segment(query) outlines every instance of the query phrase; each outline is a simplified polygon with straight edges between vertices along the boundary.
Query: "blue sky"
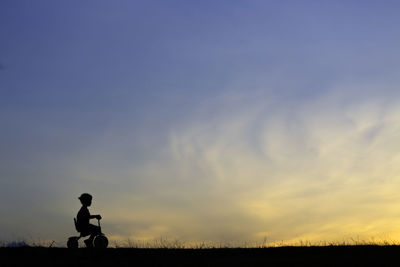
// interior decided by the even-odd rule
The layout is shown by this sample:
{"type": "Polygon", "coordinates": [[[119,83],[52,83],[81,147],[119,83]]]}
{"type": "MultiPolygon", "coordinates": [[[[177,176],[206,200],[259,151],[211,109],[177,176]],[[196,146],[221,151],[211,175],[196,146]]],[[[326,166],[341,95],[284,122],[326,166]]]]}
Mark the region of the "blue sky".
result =
{"type": "Polygon", "coordinates": [[[399,237],[396,189],[400,186],[398,162],[400,119],[399,92],[399,3],[393,1],[171,1],[1,1],[0,6],[0,125],[0,199],[7,204],[0,206],[2,239],[30,237],[62,241],[73,232],[71,221],[79,208],[77,196],[86,191],[94,195],[93,212],[103,214],[105,231],[113,239],[150,239],[165,236],[191,242],[240,242],[263,239],[266,235],[271,240],[339,240],[357,236],[399,237]]]}

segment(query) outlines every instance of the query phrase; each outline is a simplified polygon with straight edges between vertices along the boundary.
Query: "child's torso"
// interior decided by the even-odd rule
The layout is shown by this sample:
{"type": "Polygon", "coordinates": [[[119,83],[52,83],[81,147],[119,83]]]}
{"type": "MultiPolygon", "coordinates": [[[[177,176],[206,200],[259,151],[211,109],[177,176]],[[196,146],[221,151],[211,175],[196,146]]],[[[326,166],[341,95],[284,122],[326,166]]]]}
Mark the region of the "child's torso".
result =
{"type": "Polygon", "coordinates": [[[80,225],[88,225],[89,223],[90,217],[90,213],[87,207],[83,206],[82,207],[79,211],[77,215],[77,223],[80,225]]]}

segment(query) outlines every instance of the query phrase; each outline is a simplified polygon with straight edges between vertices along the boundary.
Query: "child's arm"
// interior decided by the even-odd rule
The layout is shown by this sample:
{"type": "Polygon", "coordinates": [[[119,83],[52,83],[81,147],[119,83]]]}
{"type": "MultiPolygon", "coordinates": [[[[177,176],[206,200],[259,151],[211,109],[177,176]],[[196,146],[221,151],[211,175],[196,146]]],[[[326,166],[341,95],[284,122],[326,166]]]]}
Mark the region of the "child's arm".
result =
{"type": "Polygon", "coordinates": [[[90,219],[96,219],[100,220],[101,218],[101,216],[99,215],[90,215],[90,219]]]}

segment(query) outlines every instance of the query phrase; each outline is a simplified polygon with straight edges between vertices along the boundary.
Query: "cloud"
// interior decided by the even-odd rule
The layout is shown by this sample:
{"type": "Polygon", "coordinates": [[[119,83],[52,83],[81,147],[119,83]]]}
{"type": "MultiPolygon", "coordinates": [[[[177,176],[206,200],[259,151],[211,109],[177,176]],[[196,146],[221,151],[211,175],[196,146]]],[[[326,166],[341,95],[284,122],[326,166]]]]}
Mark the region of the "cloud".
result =
{"type": "Polygon", "coordinates": [[[103,230],[114,240],[124,241],[128,238],[147,240],[163,237],[189,242],[261,242],[266,236],[270,242],[282,241],[295,242],[300,240],[321,241],[338,241],[351,238],[389,237],[397,238],[399,200],[398,193],[400,164],[398,134],[400,127],[400,106],[389,86],[384,84],[372,84],[364,86],[345,86],[335,87],[320,94],[298,99],[285,92],[261,89],[248,92],[244,90],[229,90],[194,107],[182,118],[173,122],[155,137],[150,134],[138,137],[125,121],[122,129],[115,123],[112,129],[93,136],[90,140],[60,156],[60,163],[56,158],[38,157],[35,166],[24,165],[23,181],[10,180],[7,188],[21,188],[17,184],[26,181],[31,190],[26,194],[17,197],[20,211],[29,199],[37,199],[35,209],[41,216],[28,226],[23,222],[28,219],[22,213],[18,218],[6,209],[9,219],[2,223],[6,230],[60,240],[65,240],[65,233],[73,233],[72,218],[79,208],[78,195],[87,190],[95,196],[91,213],[104,215],[103,230]],[[38,181],[46,181],[46,188],[40,190],[38,181]],[[43,160],[50,160],[52,166],[42,167],[43,160]]]}
{"type": "MultiPolygon", "coordinates": [[[[314,241],[343,239],[357,236],[367,237],[391,234],[396,237],[396,210],[399,198],[395,194],[400,178],[397,174],[400,170],[399,144],[397,135],[400,125],[400,111],[398,103],[389,99],[368,97],[355,98],[347,92],[352,88],[337,89],[310,101],[275,103],[273,98],[267,96],[254,98],[234,95],[225,95],[200,109],[194,117],[170,133],[169,144],[163,159],[144,166],[142,172],[153,186],[143,193],[142,208],[135,204],[137,214],[132,221],[139,218],[143,225],[158,226],[155,235],[168,235],[192,241],[250,241],[259,240],[268,235],[271,241],[304,239],[314,241]]],[[[132,225],[132,233],[139,237],[146,231],[132,225]]],[[[137,195],[133,202],[138,203],[142,197],[137,195]]]]}

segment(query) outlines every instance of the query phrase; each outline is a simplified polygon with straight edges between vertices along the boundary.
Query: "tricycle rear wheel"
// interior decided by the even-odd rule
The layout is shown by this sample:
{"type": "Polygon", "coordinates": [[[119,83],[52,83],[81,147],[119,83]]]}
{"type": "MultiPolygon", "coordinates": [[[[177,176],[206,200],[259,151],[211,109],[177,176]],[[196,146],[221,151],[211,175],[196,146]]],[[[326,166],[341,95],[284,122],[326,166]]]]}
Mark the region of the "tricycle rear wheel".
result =
{"type": "Polygon", "coordinates": [[[78,248],[79,244],[78,243],[78,238],[76,237],[70,237],[67,242],[67,247],[71,249],[75,249],[78,248]]]}

